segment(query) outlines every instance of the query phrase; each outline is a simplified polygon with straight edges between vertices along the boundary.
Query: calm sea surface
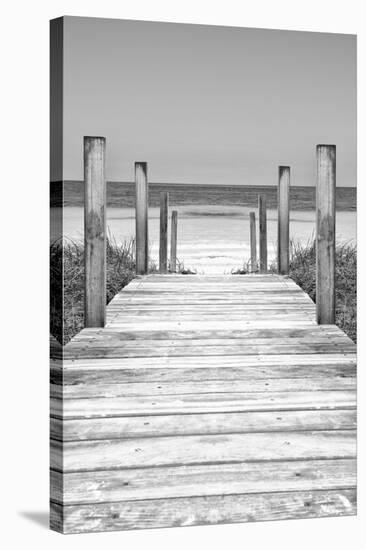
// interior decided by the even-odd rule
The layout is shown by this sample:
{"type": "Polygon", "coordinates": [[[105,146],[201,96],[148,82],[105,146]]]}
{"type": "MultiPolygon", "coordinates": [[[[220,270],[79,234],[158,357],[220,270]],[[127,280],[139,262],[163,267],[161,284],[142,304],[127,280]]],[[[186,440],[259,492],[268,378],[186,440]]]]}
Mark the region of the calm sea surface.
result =
{"type": "MultiPolygon", "coordinates": [[[[158,257],[159,222],[159,195],[162,190],[168,190],[170,211],[174,208],[178,211],[178,257],[185,265],[202,273],[223,273],[239,267],[249,259],[249,211],[257,211],[258,192],[265,193],[268,207],[268,248],[269,262],[274,258],[277,235],[277,187],[273,187],[176,185],[149,184],[149,237],[151,249],[151,257],[157,261],[158,257]]],[[[119,243],[129,239],[135,235],[134,196],[134,185],[130,183],[120,183],[114,182],[107,185],[107,223],[109,234],[119,243]]],[[[291,187],[290,238],[304,244],[313,237],[315,229],[315,189],[310,187],[291,187]]],[[[83,184],[79,182],[65,182],[63,195],[64,209],[64,231],[66,236],[74,240],[83,240],[83,184]]],[[[356,234],[356,188],[337,188],[337,242],[355,242],[356,234]]],[[[61,185],[56,183],[51,185],[51,204],[61,213],[62,196],[61,185]]]]}

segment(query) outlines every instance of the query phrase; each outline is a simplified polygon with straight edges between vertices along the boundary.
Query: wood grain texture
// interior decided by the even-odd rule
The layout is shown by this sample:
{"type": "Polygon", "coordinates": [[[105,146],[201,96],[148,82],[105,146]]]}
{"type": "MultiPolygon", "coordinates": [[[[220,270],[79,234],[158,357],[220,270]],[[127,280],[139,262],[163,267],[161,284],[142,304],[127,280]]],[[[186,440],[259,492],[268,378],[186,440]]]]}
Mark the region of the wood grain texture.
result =
{"type": "Polygon", "coordinates": [[[159,269],[160,273],[166,273],[168,265],[168,204],[169,200],[168,196],[168,192],[160,192],[160,222],[159,245],[159,269]]]}
{"type": "Polygon", "coordinates": [[[183,414],[219,412],[240,412],[280,410],[342,409],[356,407],[355,391],[338,391],[307,391],[285,392],[215,393],[167,395],[152,395],[133,397],[103,397],[84,399],[65,399],[51,398],[51,414],[57,418],[71,419],[76,418],[93,418],[104,417],[164,414],[183,414]]]}
{"type": "Polygon", "coordinates": [[[250,212],[249,216],[250,218],[250,256],[251,268],[251,272],[256,272],[257,270],[257,247],[256,240],[257,242],[256,235],[256,223],[255,212],[250,212]]]}
{"type": "Polygon", "coordinates": [[[175,209],[174,211],[173,209],[171,219],[171,237],[170,260],[170,271],[175,273],[177,268],[177,245],[178,213],[175,209]]]}
{"type": "Polygon", "coordinates": [[[289,268],[289,231],[290,187],[290,168],[286,166],[280,166],[279,169],[278,196],[278,228],[277,251],[277,256],[278,272],[281,274],[288,274],[289,268]]]}
{"type": "Polygon", "coordinates": [[[136,227],[135,231],[136,237],[136,270],[137,274],[144,274],[148,273],[149,258],[148,227],[148,190],[147,167],[147,162],[135,162],[135,193],[136,197],[135,206],[135,219],[136,227]]]}
{"type": "Polygon", "coordinates": [[[61,506],[51,502],[51,525],[65,533],[93,532],[102,531],[140,529],[244,522],[292,519],[301,519],[332,516],[352,515],[356,514],[356,489],[336,489],[327,491],[296,491],[276,493],[265,493],[234,495],[227,495],[187,498],[147,500],[97,504],[61,506]]]}
{"type": "Polygon", "coordinates": [[[53,469],[65,472],[73,472],[81,470],[94,470],[124,468],[139,468],[169,465],[181,465],[253,461],[290,460],[332,458],[354,458],[356,454],[355,433],[351,430],[328,431],[286,432],[206,435],[161,437],[112,440],[63,442],[63,461],[59,461],[59,452],[60,442],[51,442],[51,464],[53,469]]]}
{"type": "Polygon", "coordinates": [[[356,484],[356,463],[354,459],[326,459],[324,460],[308,460],[234,463],[145,468],[142,474],[141,469],[95,471],[90,472],[84,471],[63,475],[57,471],[52,471],[51,482],[54,488],[55,501],[65,505],[150,499],[252,493],[287,491],[300,491],[337,489],[346,489],[356,484]]]}
{"type": "Polygon", "coordinates": [[[319,324],[333,324],[335,321],[335,246],[336,232],[335,225],[336,219],[335,215],[336,175],[336,145],[317,145],[317,174],[316,197],[316,270],[317,320],[319,324]]]}
{"type": "Polygon", "coordinates": [[[259,195],[258,200],[259,229],[259,264],[260,272],[263,274],[267,273],[268,264],[267,255],[267,218],[266,199],[266,195],[259,195]]]}
{"type": "Polygon", "coordinates": [[[105,323],[106,309],[106,189],[105,166],[105,155],[106,141],[104,137],[84,137],[84,221],[85,265],[85,327],[103,327],[105,323]]]}
{"type": "Polygon", "coordinates": [[[342,409],[328,410],[290,410],[232,413],[186,414],[183,420],[180,414],[146,415],[128,417],[122,416],[109,418],[107,422],[104,418],[86,418],[63,420],[56,418],[51,418],[51,435],[53,439],[61,441],[69,441],[130,438],[187,435],[238,433],[285,431],[346,430],[356,429],[356,409],[342,409]]]}
{"type": "Polygon", "coordinates": [[[51,397],[71,398],[114,397],[131,397],[145,395],[176,395],[183,394],[220,393],[280,392],[350,390],[356,390],[356,380],[355,376],[347,377],[340,376],[328,378],[323,377],[315,378],[281,378],[253,380],[219,380],[209,381],[205,380],[192,382],[182,381],[147,383],[142,382],[116,383],[112,379],[109,383],[101,384],[93,384],[89,383],[66,385],[62,387],[58,385],[51,385],[51,397]]]}
{"type": "Polygon", "coordinates": [[[339,328],[331,324],[317,324],[314,303],[293,281],[280,275],[252,274],[245,276],[188,276],[161,273],[137,278],[112,300],[107,309],[106,327],[83,329],[51,362],[51,527],[65,533],[309,517],[355,514],[356,510],[356,362],[355,345],[339,328]]]}

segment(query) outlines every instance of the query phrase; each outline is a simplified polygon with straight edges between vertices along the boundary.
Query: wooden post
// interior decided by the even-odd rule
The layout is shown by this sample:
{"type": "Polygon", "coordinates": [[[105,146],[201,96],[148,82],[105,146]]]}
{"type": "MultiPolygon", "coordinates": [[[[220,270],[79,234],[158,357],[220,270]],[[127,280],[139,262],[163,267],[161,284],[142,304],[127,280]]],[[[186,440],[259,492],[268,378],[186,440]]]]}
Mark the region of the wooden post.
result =
{"type": "Polygon", "coordinates": [[[104,137],[84,137],[84,191],[85,195],[84,206],[85,280],[85,327],[103,327],[105,323],[106,299],[106,195],[105,168],[105,151],[106,141],[104,137]]]}
{"type": "Polygon", "coordinates": [[[136,201],[135,205],[136,233],[136,270],[137,274],[144,274],[148,273],[149,256],[148,253],[148,191],[147,168],[147,162],[135,162],[135,185],[136,201]]]}
{"type": "Polygon", "coordinates": [[[336,182],[336,145],[317,145],[317,176],[316,199],[316,300],[317,322],[320,324],[335,324],[335,204],[336,182]]]}
{"type": "Polygon", "coordinates": [[[160,232],[159,255],[159,269],[160,273],[167,273],[167,255],[168,223],[168,192],[160,192],[160,232]]]}
{"type": "Polygon", "coordinates": [[[278,230],[277,253],[278,273],[283,274],[288,274],[289,270],[289,198],[290,176],[290,168],[286,166],[279,166],[278,197],[278,230]]]}
{"type": "Polygon", "coordinates": [[[253,272],[257,271],[257,261],[256,238],[256,227],[255,212],[250,212],[249,217],[250,215],[250,252],[251,272],[253,272]]]}
{"type": "Polygon", "coordinates": [[[170,261],[170,270],[175,273],[176,272],[177,254],[177,230],[178,212],[175,210],[172,211],[171,222],[171,238],[170,261]]]}
{"type": "Polygon", "coordinates": [[[266,203],[266,199],[265,195],[259,195],[258,201],[259,215],[259,253],[260,273],[267,273],[267,218],[266,203]]]}

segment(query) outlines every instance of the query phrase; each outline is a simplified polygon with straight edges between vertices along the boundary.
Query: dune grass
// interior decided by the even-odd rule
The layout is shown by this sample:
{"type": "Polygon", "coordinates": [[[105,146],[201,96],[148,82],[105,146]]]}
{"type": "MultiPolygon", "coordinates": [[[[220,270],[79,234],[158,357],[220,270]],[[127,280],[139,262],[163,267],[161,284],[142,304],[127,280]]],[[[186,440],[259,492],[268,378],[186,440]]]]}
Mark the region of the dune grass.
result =
{"type": "MultiPolygon", "coordinates": [[[[336,295],[336,323],[355,343],[357,339],[357,249],[356,245],[348,243],[336,246],[336,273],[335,277],[336,295]]],[[[316,302],[316,262],[315,241],[313,240],[304,245],[292,242],[291,247],[289,276],[316,302]]]]}
{"type": "MultiPolygon", "coordinates": [[[[84,247],[82,243],[64,239],[52,243],[50,247],[50,315],[51,323],[50,332],[63,346],[84,327],[84,247]]],[[[106,287],[107,303],[125,286],[135,277],[134,240],[119,245],[108,237],[106,250],[107,262],[107,282],[106,287]]]]}
{"type": "MultiPolygon", "coordinates": [[[[83,243],[67,239],[53,242],[50,247],[50,333],[63,345],[67,344],[78,332],[84,328],[84,248],[83,243]]],[[[135,243],[133,239],[118,245],[110,235],[106,244],[107,270],[107,280],[106,284],[107,304],[125,286],[136,276],[135,253],[135,243]]],[[[196,274],[192,270],[185,268],[184,262],[177,259],[177,273],[184,274],[196,274]]],[[[158,266],[154,260],[150,260],[149,267],[149,273],[158,272],[158,266]]]]}
{"type": "MultiPolygon", "coordinates": [[[[50,247],[50,301],[51,333],[63,346],[84,327],[84,247],[82,243],[69,240],[53,242],[50,247]]],[[[336,246],[336,323],[355,343],[357,339],[356,280],[357,274],[357,247],[349,243],[336,246]]],[[[110,236],[107,240],[107,303],[125,286],[136,276],[134,252],[134,239],[118,245],[110,236]]],[[[289,276],[316,302],[315,260],[315,241],[310,241],[305,245],[292,242],[291,248],[289,276]]],[[[177,273],[192,274],[197,272],[184,268],[184,262],[177,262],[177,273]]],[[[233,270],[232,274],[245,274],[251,271],[251,266],[247,262],[241,269],[233,270]]],[[[149,268],[149,272],[157,272],[157,265],[151,260],[149,268]]],[[[276,265],[272,263],[270,270],[276,272],[276,265]]]]}
{"type": "MultiPolygon", "coordinates": [[[[345,244],[336,245],[336,324],[355,342],[357,342],[357,246],[346,242],[345,244]]],[[[311,298],[316,304],[316,263],[315,240],[311,239],[306,245],[291,241],[289,275],[311,298]]],[[[242,267],[232,270],[232,275],[244,275],[253,272],[259,272],[258,265],[252,267],[249,261],[243,263],[242,267]]],[[[269,272],[277,273],[277,266],[275,260],[269,267],[269,272]]]]}

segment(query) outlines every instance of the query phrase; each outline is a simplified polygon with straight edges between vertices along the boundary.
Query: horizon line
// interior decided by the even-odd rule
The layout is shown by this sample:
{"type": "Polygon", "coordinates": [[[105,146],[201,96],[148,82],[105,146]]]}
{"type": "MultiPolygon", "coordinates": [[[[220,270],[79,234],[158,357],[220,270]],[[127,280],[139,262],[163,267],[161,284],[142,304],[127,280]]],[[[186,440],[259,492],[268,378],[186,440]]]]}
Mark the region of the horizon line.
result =
{"type": "MultiPolygon", "coordinates": [[[[177,185],[188,186],[217,187],[249,187],[253,188],[258,187],[272,187],[276,188],[279,186],[276,184],[220,184],[215,183],[211,184],[206,183],[166,182],[148,181],[149,185],[177,185]]],[[[62,180],[50,181],[50,183],[84,183],[84,180],[74,179],[66,179],[62,180]]],[[[133,185],[136,181],[111,180],[107,180],[106,183],[130,184],[133,185]]],[[[312,187],[316,188],[316,184],[312,185],[290,185],[290,188],[312,188],[312,187]]],[[[353,189],[357,189],[357,185],[335,185],[339,188],[353,189]]]]}

